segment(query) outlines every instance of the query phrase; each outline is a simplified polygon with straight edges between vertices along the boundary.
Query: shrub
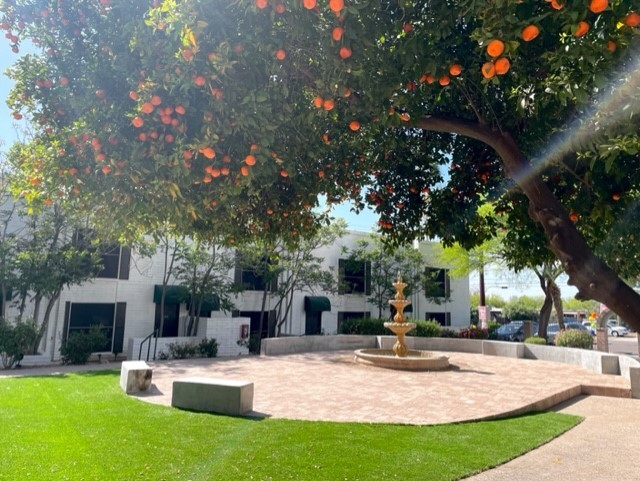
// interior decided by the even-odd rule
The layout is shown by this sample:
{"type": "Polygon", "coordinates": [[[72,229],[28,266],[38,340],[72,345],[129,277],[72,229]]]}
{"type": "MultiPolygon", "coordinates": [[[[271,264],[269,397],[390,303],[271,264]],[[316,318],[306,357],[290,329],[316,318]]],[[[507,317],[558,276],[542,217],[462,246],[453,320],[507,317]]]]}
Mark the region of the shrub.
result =
{"type": "Polygon", "coordinates": [[[33,321],[19,322],[13,325],[5,321],[0,320],[0,359],[4,368],[9,369],[22,359],[24,353],[27,352],[37,337],[37,327],[33,321]]]}
{"type": "Polygon", "coordinates": [[[458,337],[462,338],[473,339],[488,339],[489,335],[488,329],[478,329],[475,325],[471,325],[469,328],[461,329],[458,334],[458,337]]]}
{"type": "Polygon", "coordinates": [[[527,344],[546,345],[547,344],[546,339],[540,337],[534,336],[533,337],[529,337],[524,340],[524,343],[527,344]]]}
{"type": "Polygon", "coordinates": [[[88,331],[73,332],[69,334],[67,339],[60,349],[62,357],[63,363],[80,364],[86,364],[92,353],[104,347],[108,340],[105,334],[99,325],[92,325],[88,331]]]}
{"type": "Polygon", "coordinates": [[[250,353],[255,354],[259,354],[261,346],[261,340],[260,336],[258,332],[252,332],[248,338],[238,340],[237,343],[240,346],[247,347],[250,353]]]}
{"type": "Polygon", "coordinates": [[[218,346],[216,339],[211,339],[203,338],[196,348],[201,357],[205,357],[212,358],[217,356],[218,346]]]}
{"type": "Polygon", "coordinates": [[[446,338],[458,338],[459,336],[458,332],[454,330],[447,328],[443,328],[442,327],[441,332],[439,337],[446,338]]]}
{"type": "Polygon", "coordinates": [[[555,345],[563,347],[569,347],[587,349],[592,349],[593,345],[593,339],[590,333],[576,329],[568,329],[558,333],[555,340],[555,345]]]}
{"type": "MultiPolygon", "coordinates": [[[[195,357],[198,351],[197,346],[191,344],[181,343],[172,343],[168,345],[169,356],[174,359],[185,359],[195,357]]],[[[217,352],[217,345],[216,350],[217,352]]]]}
{"type": "Polygon", "coordinates": [[[339,330],[340,334],[376,335],[386,335],[391,334],[391,331],[384,327],[384,322],[389,321],[386,319],[350,319],[341,323],[339,330]]]}
{"type": "Polygon", "coordinates": [[[442,328],[440,324],[436,321],[431,320],[429,321],[411,321],[416,323],[416,328],[407,334],[411,336],[424,337],[441,337],[442,328]]]}

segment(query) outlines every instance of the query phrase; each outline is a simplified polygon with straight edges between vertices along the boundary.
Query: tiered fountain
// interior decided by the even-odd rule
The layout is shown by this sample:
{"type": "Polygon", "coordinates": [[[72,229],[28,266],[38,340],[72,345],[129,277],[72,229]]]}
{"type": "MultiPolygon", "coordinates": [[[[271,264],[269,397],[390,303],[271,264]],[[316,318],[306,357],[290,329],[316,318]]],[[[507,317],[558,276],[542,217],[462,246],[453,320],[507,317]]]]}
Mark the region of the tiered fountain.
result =
{"type": "Polygon", "coordinates": [[[449,367],[448,357],[444,356],[439,356],[427,351],[408,349],[405,343],[405,334],[416,327],[415,323],[407,322],[403,312],[410,303],[405,297],[403,292],[407,285],[398,274],[397,281],[393,284],[396,290],[395,297],[388,302],[395,308],[396,312],[391,322],[387,322],[383,324],[396,335],[396,341],[392,349],[363,349],[355,351],[355,360],[360,363],[393,369],[419,371],[440,370],[449,367]]]}

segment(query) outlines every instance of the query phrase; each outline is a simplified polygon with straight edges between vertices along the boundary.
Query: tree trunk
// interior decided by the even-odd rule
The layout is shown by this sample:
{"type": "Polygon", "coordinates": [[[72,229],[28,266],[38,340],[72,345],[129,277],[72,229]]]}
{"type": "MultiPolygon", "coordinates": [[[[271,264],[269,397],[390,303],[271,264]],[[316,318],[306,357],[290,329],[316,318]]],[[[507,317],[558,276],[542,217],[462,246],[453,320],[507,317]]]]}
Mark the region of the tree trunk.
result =
{"type": "Polygon", "coordinates": [[[416,127],[426,130],[450,133],[466,136],[480,141],[493,148],[502,160],[507,175],[515,181],[529,200],[529,213],[532,219],[540,223],[544,230],[549,241],[549,247],[560,261],[564,270],[569,277],[568,284],[575,286],[578,290],[576,298],[582,300],[592,299],[603,303],[636,330],[640,330],[640,296],[600,259],[596,257],[569,217],[568,213],[547,187],[525,157],[514,140],[508,133],[495,131],[487,126],[457,119],[448,119],[436,117],[426,117],[417,122],[416,127]]]}
{"type": "MultiPolygon", "coordinates": [[[[46,334],[51,313],[53,309],[55,303],[58,299],[60,295],[60,289],[49,298],[46,306],[44,315],[43,320],[38,330],[37,337],[36,337],[32,346],[32,354],[38,354],[38,348],[44,335],[46,334]]],[[[35,323],[37,321],[34,319],[35,323]]]]}
{"type": "Polygon", "coordinates": [[[538,331],[537,336],[546,339],[547,334],[547,330],[548,324],[552,310],[553,304],[553,299],[551,295],[545,278],[536,271],[536,275],[538,276],[541,288],[545,294],[544,301],[539,314],[538,331]]]}
{"type": "Polygon", "coordinates": [[[548,282],[548,287],[550,294],[552,298],[558,320],[559,328],[561,329],[565,329],[564,322],[563,303],[562,305],[561,291],[557,284],[550,278],[548,282]]]}
{"type": "Polygon", "coordinates": [[[479,302],[480,306],[486,306],[485,280],[484,275],[484,267],[479,268],[479,302]]]}

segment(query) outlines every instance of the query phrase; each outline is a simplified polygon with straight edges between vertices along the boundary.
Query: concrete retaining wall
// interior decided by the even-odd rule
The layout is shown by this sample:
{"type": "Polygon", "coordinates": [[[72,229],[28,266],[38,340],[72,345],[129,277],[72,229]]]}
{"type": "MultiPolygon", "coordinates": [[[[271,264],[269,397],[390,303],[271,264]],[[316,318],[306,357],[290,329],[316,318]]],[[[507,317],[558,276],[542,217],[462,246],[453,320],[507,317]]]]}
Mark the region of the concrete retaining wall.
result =
{"type": "Polygon", "coordinates": [[[377,347],[376,336],[350,335],[336,335],[334,336],[311,336],[289,337],[263,339],[261,345],[261,355],[267,356],[272,355],[295,354],[295,353],[359,349],[377,347]]]}
{"type": "Polygon", "coordinates": [[[486,340],[482,342],[482,354],[487,355],[516,358],[524,358],[525,345],[521,343],[517,343],[501,341],[490,341],[486,340]]]}
{"type": "Polygon", "coordinates": [[[531,359],[537,359],[576,365],[600,374],[620,375],[619,356],[602,352],[596,351],[572,348],[561,348],[554,346],[549,346],[528,344],[524,344],[524,357],[531,359]]]}
{"type": "MultiPolygon", "coordinates": [[[[462,352],[505,357],[535,359],[576,365],[600,374],[621,375],[630,380],[632,398],[640,398],[640,363],[631,357],[588,350],[498,341],[446,338],[427,338],[406,336],[406,344],[411,349],[462,352]]],[[[367,348],[391,349],[395,341],[395,336],[334,335],[336,336],[310,336],[263,339],[261,354],[265,356],[309,352],[343,350],[353,350],[367,348]]]]}
{"type": "MultiPolygon", "coordinates": [[[[439,351],[449,351],[482,354],[482,340],[450,338],[430,338],[422,337],[408,336],[405,338],[407,347],[413,349],[439,351]]],[[[377,336],[377,347],[384,349],[391,349],[395,341],[395,336],[377,336]]]]}

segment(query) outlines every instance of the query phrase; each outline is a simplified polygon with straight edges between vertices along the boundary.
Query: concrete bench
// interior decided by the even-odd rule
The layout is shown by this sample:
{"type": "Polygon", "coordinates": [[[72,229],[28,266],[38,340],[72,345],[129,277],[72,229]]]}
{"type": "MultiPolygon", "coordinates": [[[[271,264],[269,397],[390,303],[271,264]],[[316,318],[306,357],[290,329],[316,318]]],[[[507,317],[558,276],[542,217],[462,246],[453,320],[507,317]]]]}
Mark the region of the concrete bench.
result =
{"type": "Polygon", "coordinates": [[[128,394],[144,391],[148,390],[151,384],[152,376],[152,368],[143,361],[124,361],[121,366],[120,383],[123,390],[128,394]]]}
{"type": "Polygon", "coordinates": [[[253,410],[253,395],[254,389],[253,382],[201,377],[192,377],[173,381],[172,406],[193,411],[215,413],[231,415],[241,415],[253,410]]]}

